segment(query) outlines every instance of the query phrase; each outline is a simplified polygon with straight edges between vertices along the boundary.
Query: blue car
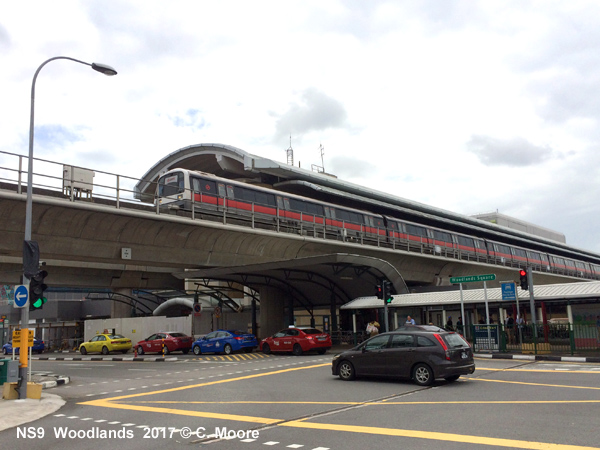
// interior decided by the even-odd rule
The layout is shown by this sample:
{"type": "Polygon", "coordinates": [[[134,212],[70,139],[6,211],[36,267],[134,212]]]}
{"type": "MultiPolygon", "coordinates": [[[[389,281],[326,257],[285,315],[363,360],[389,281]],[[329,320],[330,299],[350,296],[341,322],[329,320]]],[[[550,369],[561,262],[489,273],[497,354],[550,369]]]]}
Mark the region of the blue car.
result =
{"type": "MultiPolygon", "coordinates": [[[[41,354],[45,350],[45,345],[43,340],[35,339],[34,337],[34,343],[32,348],[32,352],[41,354]]],[[[10,341],[3,345],[2,350],[4,355],[12,354],[13,350],[12,341],[10,341]]],[[[15,350],[15,354],[19,354],[20,347],[16,346],[14,350],[15,350]]]]}
{"type": "Polygon", "coordinates": [[[259,345],[257,339],[253,334],[247,333],[237,330],[216,330],[196,340],[192,345],[193,354],[199,355],[205,353],[223,353],[227,355],[233,352],[242,350],[248,354],[259,345]]]}

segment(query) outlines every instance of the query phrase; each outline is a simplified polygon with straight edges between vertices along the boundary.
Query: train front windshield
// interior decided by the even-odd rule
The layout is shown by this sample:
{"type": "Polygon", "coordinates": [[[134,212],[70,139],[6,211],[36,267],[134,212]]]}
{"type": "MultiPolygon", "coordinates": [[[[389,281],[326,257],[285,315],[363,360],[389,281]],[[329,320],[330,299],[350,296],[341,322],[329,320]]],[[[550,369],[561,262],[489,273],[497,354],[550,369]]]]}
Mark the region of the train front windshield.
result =
{"type": "Polygon", "coordinates": [[[184,192],[185,188],[184,176],[182,172],[178,173],[170,174],[164,176],[159,179],[158,186],[158,197],[162,198],[171,196],[179,194],[184,192]]]}

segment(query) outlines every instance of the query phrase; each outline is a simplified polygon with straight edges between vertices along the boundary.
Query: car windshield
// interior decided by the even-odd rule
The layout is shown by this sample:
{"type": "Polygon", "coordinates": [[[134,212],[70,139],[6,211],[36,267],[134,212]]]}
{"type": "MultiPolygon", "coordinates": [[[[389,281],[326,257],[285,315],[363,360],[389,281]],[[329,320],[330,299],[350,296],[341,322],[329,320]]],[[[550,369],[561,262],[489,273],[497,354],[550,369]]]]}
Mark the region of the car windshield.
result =
{"type": "Polygon", "coordinates": [[[313,334],[320,334],[323,332],[317,329],[311,328],[307,328],[309,329],[302,329],[300,330],[306,334],[312,335],[313,334]]]}
{"type": "Polygon", "coordinates": [[[448,345],[449,348],[459,348],[468,347],[469,345],[462,337],[462,336],[456,333],[452,333],[444,335],[443,336],[444,339],[448,345]]]}

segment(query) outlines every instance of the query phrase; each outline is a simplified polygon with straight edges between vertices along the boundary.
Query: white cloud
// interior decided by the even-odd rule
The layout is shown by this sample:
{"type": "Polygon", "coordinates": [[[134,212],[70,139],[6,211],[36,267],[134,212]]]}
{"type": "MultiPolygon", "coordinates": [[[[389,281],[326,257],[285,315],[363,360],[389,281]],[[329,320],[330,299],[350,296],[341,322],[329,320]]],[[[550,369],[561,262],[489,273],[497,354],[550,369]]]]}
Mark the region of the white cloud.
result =
{"type": "Polygon", "coordinates": [[[325,146],[324,166],[342,178],[434,206],[466,214],[496,210],[565,233],[570,244],[600,252],[600,232],[591,226],[600,212],[595,197],[600,94],[596,88],[600,79],[600,4],[577,0],[563,3],[462,1],[260,1],[196,2],[125,1],[104,3],[73,1],[4,2],[0,7],[0,47],[3,53],[0,122],[0,150],[26,155],[31,81],[37,67],[48,58],[61,55],[109,64],[120,74],[107,78],[71,61],[51,61],[39,74],[36,91],[36,155],[68,164],[90,166],[94,169],[140,177],[157,160],[179,148],[203,142],[224,143],[285,163],[290,133],[297,160],[305,167],[322,164],[319,145],[325,146]]]}

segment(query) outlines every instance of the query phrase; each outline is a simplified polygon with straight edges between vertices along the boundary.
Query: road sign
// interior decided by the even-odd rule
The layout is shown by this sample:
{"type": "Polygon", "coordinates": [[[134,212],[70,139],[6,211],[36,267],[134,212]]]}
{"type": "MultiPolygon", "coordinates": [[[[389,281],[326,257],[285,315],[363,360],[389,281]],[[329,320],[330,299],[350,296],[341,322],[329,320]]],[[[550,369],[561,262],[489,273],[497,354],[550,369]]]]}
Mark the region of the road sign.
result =
{"type": "Polygon", "coordinates": [[[17,308],[22,308],[27,306],[28,302],[29,294],[28,287],[25,285],[19,285],[15,286],[14,297],[14,306],[17,308]]]}
{"type": "Polygon", "coordinates": [[[485,274],[483,275],[478,275],[459,277],[451,277],[449,281],[453,284],[465,283],[469,282],[492,281],[496,279],[496,274],[485,274]]]}
{"type": "Polygon", "coordinates": [[[516,292],[515,283],[511,282],[509,283],[502,283],[501,285],[502,299],[505,300],[516,300],[516,292]]]}
{"type": "MultiPolygon", "coordinates": [[[[13,348],[20,346],[21,340],[21,329],[17,329],[13,330],[12,340],[12,344],[13,348]]],[[[33,333],[33,329],[28,329],[28,344],[29,346],[33,346],[33,340],[34,342],[33,333]]]]}
{"type": "Polygon", "coordinates": [[[194,316],[198,317],[201,316],[202,310],[202,305],[199,303],[194,303],[193,307],[194,315],[194,316]]]}

